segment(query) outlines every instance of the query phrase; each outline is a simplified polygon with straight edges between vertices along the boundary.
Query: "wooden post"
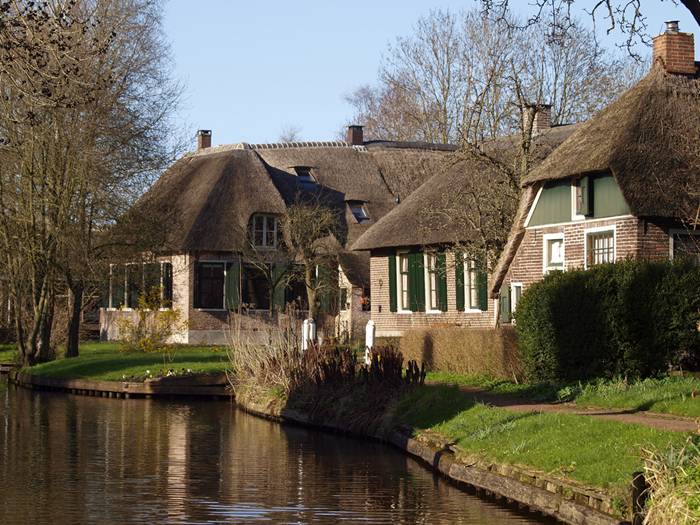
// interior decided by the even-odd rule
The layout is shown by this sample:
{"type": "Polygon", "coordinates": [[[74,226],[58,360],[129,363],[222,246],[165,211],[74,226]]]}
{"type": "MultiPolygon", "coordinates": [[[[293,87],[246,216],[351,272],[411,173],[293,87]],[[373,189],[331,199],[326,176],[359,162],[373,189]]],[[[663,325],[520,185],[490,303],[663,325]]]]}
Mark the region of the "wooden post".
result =
{"type": "Polygon", "coordinates": [[[639,471],[633,473],[631,494],[632,504],[632,525],[642,525],[644,518],[644,509],[646,501],[648,497],[648,488],[643,472],[639,471]]]}

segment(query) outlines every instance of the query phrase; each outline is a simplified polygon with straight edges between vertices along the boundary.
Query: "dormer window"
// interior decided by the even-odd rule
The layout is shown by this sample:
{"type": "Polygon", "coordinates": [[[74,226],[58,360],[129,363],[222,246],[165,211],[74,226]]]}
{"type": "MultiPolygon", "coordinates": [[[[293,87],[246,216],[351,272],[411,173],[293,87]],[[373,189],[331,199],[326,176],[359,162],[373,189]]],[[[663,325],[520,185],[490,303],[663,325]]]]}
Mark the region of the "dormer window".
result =
{"type": "Polygon", "coordinates": [[[258,214],[254,214],[251,220],[250,227],[250,235],[253,245],[258,248],[276,248],[281,238],[281,230],[279,224],[279,220],[275,215],[258,214]]]}
{"type": "Polygon", "coordinates": [[[297,176],[298,180],[303,183],[313,184],[317,182],[316,181],[313,176],[311,172],[313,168],[306,166],[293,166],[294,171],[297,176]]]}
{"type": "Polygon", "coordinates": [[[354,217],[358,223],[362,223],[371,219],[368,213],[364,202],[360,201],[349,201],[348,205],[354,217]]]}

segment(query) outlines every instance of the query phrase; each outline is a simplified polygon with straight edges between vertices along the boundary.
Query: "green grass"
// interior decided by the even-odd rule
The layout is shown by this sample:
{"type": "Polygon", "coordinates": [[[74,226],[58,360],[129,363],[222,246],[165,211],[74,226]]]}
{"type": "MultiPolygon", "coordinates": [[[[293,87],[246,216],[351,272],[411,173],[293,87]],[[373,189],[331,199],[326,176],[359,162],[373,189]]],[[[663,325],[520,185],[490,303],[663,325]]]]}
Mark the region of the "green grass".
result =
{"type": "Polygon", "coordinates": [[[149,374],[154,377],[164,375],[171,369],[177,373],[184,373],[188,371],[195,373],[212,373],[226,370],[229,363],[226,351],[223,347],[199,347],[183,346],[175,347],[171,354],[173,360],[165,359],[163,353],[119,352],[119,343],[104,343],[86,343],[81,345],[79,358],[62,359],[40,364],[28,369],[32,374],[56,378],[75,378],[118,381],[124,379],[143,381],[149,374]]]}
{"type": "Polygon", "coordinates": [[[480,388],[495,394],[511,395],[535,401],[571,401],[580,406],[587,406],[664,413],[687,417],[700,417],[700,378],[689,376],[671,376],[658,379],[648,379],[628,382],[623,380],[604,380],[569,385],[527,384],[517,384],[502,380],[495,380],[482,376],[472,376],[443,372],[430,372],[426,380],[433,383],[480,388]],[[694,390],[697,397],[691,397],[694,390]]]}
{"type": "Polygon", "coordinates": [[[15,345],[11,344],[0,344],[0,363],[10,363],[15,361],[17,356],[16,349],[15,345]]]}
{"type": "Polygon", "coordinates": [[[398,421],[420,431],[430,430],[456,445],[458,450],[503,463],[519,464],[602,488],[621,488],[629,484],[632,472],[641,468],[641,447],[665,448],[670,444],[679,444],[687,438],[685,434],[657,430],[638,425],[599,420],[591,417],[551,413],[518,413],[474,403],[470,396],[455,387],[440,385],[428,385],[412,392],[401,400],[396,410],[398,421]]]}

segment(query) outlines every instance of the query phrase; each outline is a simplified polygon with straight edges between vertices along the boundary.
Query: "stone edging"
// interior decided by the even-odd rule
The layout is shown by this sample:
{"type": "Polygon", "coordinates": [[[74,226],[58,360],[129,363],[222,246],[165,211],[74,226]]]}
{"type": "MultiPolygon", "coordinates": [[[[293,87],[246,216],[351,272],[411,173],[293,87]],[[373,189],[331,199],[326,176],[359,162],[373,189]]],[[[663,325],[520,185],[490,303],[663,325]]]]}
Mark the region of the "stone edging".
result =
{"type": "Polygon", "coordinates": [[[118,381],[105,381],[82,379],[64,379],[44,377],[30,374],[22,371],[15,370],[8,373],[8,379],[11,383],[31,389],[44,390],[56,390],[81,395],[118,398],[172,396],[201,396],[230,398],[232,394],[225,374],[201,374],[190,376],[177,376],[153,379],[142,382],[118,381]]]}
{"type": "MultiPolygon", "coordinates": [[[[602,493],[549,478],[511,465],[491,464],[487,468],[477,463],[469,464],[459,461],[449,449],[440,450],[417,440],[399,430],[394,430],[386,436],[360,435],[391,444],[419,461],[432,470],[458,484],[465,484],[488,495],[504,498],[571,525],[629,525],[628,521],[618,519],[606,512],[610,507],[610,498],[602,493]]],[[[341,433],[357,435],[357,433],[337,425],[315,423],[305,414],[294,410],[286,409],[274,413],[260,406],[245,405],[237,402],[237,406],[252,415],[279,422],[288,422],[341,433]]]]}

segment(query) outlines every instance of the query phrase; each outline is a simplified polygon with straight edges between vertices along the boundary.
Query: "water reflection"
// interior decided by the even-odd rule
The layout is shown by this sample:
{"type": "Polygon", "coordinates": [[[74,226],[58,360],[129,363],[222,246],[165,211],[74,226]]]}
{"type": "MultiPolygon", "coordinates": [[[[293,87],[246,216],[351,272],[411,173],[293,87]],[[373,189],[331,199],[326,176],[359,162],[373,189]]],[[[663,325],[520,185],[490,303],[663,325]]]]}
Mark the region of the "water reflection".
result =
{"type": "Polygon", "coordinates": [[[468,495],[437,478],[410,459],[385,446],[268,422],[235,411],[227,402],[122,400],[39,393],[0,385],[0,523],[174,523],[353,523],[508,524],[537,522],[468,495]]]}

